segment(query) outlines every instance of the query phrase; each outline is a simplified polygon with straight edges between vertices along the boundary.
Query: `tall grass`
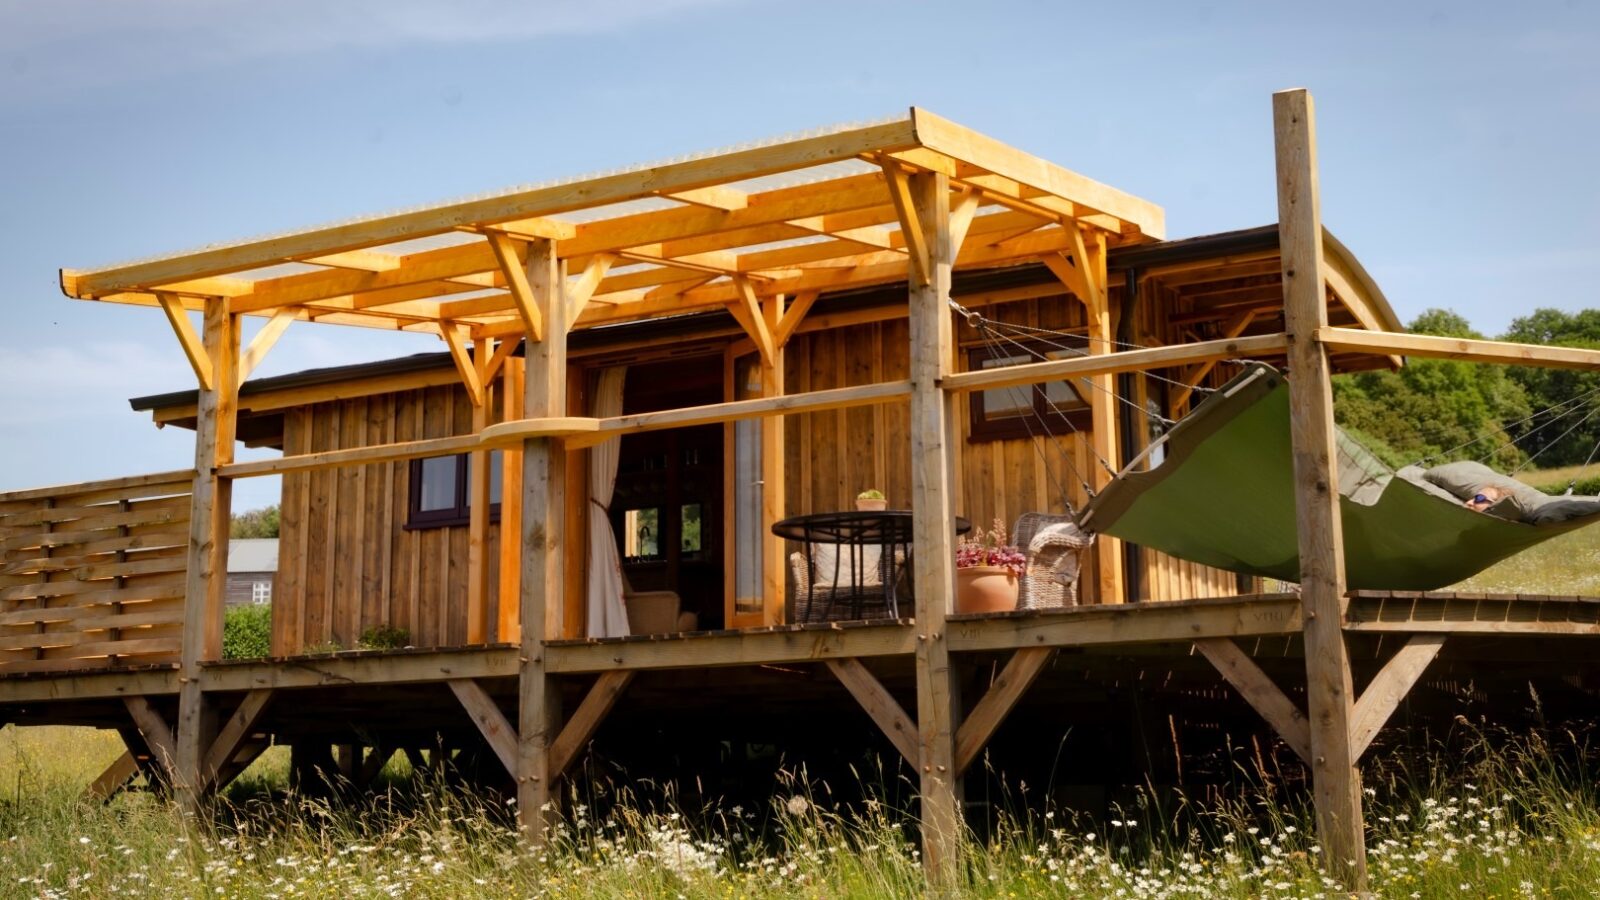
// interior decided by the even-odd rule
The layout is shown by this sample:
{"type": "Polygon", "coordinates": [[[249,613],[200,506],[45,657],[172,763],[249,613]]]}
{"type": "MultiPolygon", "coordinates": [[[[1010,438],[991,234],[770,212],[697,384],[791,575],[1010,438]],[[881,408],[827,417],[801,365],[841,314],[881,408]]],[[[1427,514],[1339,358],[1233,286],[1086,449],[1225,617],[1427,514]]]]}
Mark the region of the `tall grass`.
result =
{"type": "MultiPolygon", "coordinates": [[[[517,842],[510,805],[421,780],[404,782],[350,806],[259,792],[283,786],[270,777],[233,793],[205,823],[189,823],[146,794],[125,795],[104,806],[77,799],[93,769],[56,751],[85,733],[77,729],[42,729],[23,735],[0,731],[0,763],[23,772],[0,804],[0,896],[485,897],[887,898],[917,895],[923,884],[911,813],[878,801],[842,808],[800,773],[779,779],[765,808],[680,808],[667,791],[647,797],[615,786],[567,801],[544,849],[528,851],[517,842]]],[[[1460,749],[1409,768],[1380,760],[1367,779],[1372,879],[1382,897],[1587,896],[1600,881],[1600,813],[1588,771],[1594,755],[1581,737],[1565,733],[1515,737],[1468,731],[1460,749]]],[[[1305,897],[1333,892],[1320,870],[1311,817],[1300,801],[1266,790],[1229,803],[1205,805],[1180,799],[1164,808],[1148,791],[1103,821],[1049,810],[1006,814],[987,838],[968,843],[956,895],[971,897],[1305,897]]]]}

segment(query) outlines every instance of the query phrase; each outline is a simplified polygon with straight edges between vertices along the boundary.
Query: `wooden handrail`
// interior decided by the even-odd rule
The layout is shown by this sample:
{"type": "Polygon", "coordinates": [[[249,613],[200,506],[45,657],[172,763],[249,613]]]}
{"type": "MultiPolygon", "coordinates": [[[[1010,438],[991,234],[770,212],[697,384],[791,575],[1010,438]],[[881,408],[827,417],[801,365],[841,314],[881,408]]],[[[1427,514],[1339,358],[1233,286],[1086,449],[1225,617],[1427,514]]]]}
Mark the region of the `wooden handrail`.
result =
{"type": "Polygon", "coordinates": [[[1600,350],[1391,332],[1371,331],[1333,327],[1323,327],[1316,330],[1316,339],[1333,351],[1395,354],[1488,363],[1588,370],[1600,369],[1600,350]]]}

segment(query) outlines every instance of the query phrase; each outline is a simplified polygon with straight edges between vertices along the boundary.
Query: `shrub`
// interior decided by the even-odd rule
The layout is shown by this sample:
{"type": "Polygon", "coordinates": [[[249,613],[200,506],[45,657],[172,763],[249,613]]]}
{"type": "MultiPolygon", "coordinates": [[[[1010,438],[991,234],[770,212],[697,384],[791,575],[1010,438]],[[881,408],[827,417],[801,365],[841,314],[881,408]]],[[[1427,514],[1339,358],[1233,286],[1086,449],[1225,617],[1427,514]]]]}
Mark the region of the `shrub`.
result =
{"type": "Polygon", "coordinates": [[[357,649],[370,650],[387,650],[404,648],[410,644],[410,636],[408,630],[387,625],[368,627],[362,634],[357,645],[357,649]]]}
{"type": "Polygon", "coordinates": [[[225,659],[242,659],[263,658],[271,655],[271,604],[252,604],[232,607],[225,612],[223,635],[223,655],[225,659]]]}

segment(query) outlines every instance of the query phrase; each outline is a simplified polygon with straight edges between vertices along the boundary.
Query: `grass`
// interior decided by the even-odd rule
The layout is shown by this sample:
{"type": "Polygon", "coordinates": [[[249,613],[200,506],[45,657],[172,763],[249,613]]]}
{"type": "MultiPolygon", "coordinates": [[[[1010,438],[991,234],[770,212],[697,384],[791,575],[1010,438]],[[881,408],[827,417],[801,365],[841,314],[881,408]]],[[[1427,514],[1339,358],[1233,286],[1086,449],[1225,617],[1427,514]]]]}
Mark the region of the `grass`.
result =
{"type": "MultiPolygon", "coordinates": [[[[918,895],[923,885],[911,812],[875,803],[853,810],[830,806],[825,789],[795,775],[775,784],[768,809],[680,809],[668,796],[636,797],[625,787],[607,787],[621,796],[573,798],[549,848],[535,854],[519,849],[505,804],[410,778],[401,755],[390,764],[391,788],[358,805],[339,805],[286,795],[287,754],[274,747],[238,780],[210,823],[191,825],[146,793],[124,794],[105,806],[78,800],[83,786],[122,751],[117,735],[90,728],[0,728],[0,897],[485,897],[886,898],[918,895]]],[[[1372,887],[1381,897],[1574,897],[1600,894],[1600,805],[1589,777],[1595,758],[1583,737],[1566,733],[1511,736],[1462,728],[1427,764],[1410,768],[1381,757],[1365,764],[1372,887]]],[[[1337,895],[1320,871],[1312,821],[1299,796],[1268,790],[1232,802],[1161,807],[1142,792],[1133,807],[1100,821],[1053,811],[1015,811],[965,853],[957,895],[965,897],[1301,897],[1337,895]]],[[[1546,543],[1458,585],[1463,590],[1600,594],[1600,529],[1584,529],[1546,543]]]]}
{"type": "MultiPolygon", "coordinates": [[[[0,800],[0,897],[128,896],[297,897],[661,897],[716,898],[904,897],[920,893],[922,876],[908,813],[871,801],[853,810],[830,806],[826,789],[795,775],[776,782],[770,807],[681,809],[668,796],[644,797],[613,786],[570,802],[545,851],[519,849],[506,804],[408,779],[358,805],[336,805],[283,795],[281,766],[249,774],[204,826],[190,825],[148,794],[126,794],[105,805],[80,802],[77,792],[118,750],[112,737],[79,728],[0,729],[0,770],[11,776],[0,800]]],[[[1590,896],[1600,880],[1600,808],[1586,773],[1595,760],[1583,737],[1567,734],[1512,737],[1460,728],[1452,751],[1415,770],[1378,759],[1367,773],[1372,885],[1381,897],[1590,896]]],[[[968,845],[956,894],[965,897],[1300,897],[1336,895],[1319,869],[1310,817],[1297,799],[1269,789],[1231,803],[1159,805],[1146,792],[1104,822],[1048,811],[1008,815],[986,840],[968,845]]]]}

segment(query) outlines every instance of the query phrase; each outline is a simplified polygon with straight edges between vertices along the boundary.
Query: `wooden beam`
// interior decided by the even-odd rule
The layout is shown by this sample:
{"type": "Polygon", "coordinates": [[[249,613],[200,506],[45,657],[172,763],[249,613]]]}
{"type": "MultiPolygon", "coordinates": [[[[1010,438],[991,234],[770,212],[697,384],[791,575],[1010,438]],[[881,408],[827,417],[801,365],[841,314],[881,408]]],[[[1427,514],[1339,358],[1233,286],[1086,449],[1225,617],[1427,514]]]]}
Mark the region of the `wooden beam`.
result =
{"type": "MultiPolygon", "coordinates": [[[[559,616],[565,594],[564,528],[567,450],[551,438],[528,438],[523,445],[520,598],[520,637],[516,777],[518,788],[518,816],[524,840],[535,847],[544,843],[555,800],[550,752],[560,719],[560,692],[555,682],[547,676],[546,643],[549,635],[562,633],[558,617],[552,627],[551,612],[559,616]]],[[[527,262],[527,279],[532,307],[550,327],[542,340],[530,340],[526,349],[524,414],[534,418],[567,413],[567,378],[565,283],[553,241],[531,242],[527,262]]]]}
{"type": "Polygon", "coordinates": [[[1281,266],[1283,275],[1285,330],[1288,336],[1288,368],[1296,374],[1289,386],[1302,597],[1313,791],[1320,838],[1330,872],[1348,891],[1366,892],[1367,872],[1359,773],[1350,739],[1354,699],[1349,654],[1341,627],[1344,612],[1345,570],[1329,358],[1316,334],[1327,322],[1313,104],[1307,91],[1295,90],[1273,94],[1281,266]]]}
{"type": "Polygon", "coordinates": [[[470,401],[475,408],[482,408],[486,402],[485,386],[477,365],[467,347],[468,336],[466,328],[449,323],[443,323],[440,328],[440,333],[446,344],[470,401]]]}
{"type": "Polygon", "coordinates": [[[249,692],[223,726],[205,754],[201,769],[202,791],[219,782],[220,775],[252,733],[276,693],[269,689],[257,689],[249,692]]]}
{"type": "MultiPolygon", "coordinates": [[[[492,498],[490,453],[480,448],[469,455],[468,489],[468,546],[466,618],[467,622],[467,643],[475,645],[489,641],[488,597],[489,593],[488,546],[492,498]]],[[[473,434],[481,434],[490,421],[489,387],[492,381],[489,375],[490,355],[486,339],[476,343],[474,356],[469,360],[458,359],[457,365],[466,360],[479,387],[481,402],[475,403],[471,411],[471,426],[473,434]]]]}
{"type": "Polygon", "coordinates": [[[565,773],[590,741],[596,731],[634,678],[636,672],[621,670],[601,673],[582,701],[552,742],[550,748],[550,761],[551,777],[557,777],[565,773]]]}
{"type": "Polygon", "coordinates": [[[1016,149],[919,108],[911,110],[918,142],[927,149],[1021,184],[1050,196],[1063,198],[1116,218],[1134,227],[1140,234],[1159,240],[1165,237],[1164,213],[1160,207],[1016,149]]]}
{"type": "Polygon", "coordinates": [[[958,774],[966,772],[992,737],[994,733],[1054,656],[1056,649],[1047,647],[1025,647],[1016,651],[957,730],[955,758],[958,774]]]}
{"type": "MultiPolygon", "coordinates": [[[[906,250],[909,258],[909,276],[912,286],[925,286],[929,284],[932,265],[927,232],[918,218],[919,212],[912,195],[910,177],[899,161],[890,159],[883,162],[882,167],[892,202],[900,222],[906,250]]],[[[948,225],[947,216],[944,223],[948,225]]]]}
{"type": "Polygon", "coordinates": [[[138,764],[131,750],[125,751],[94,779],[85,790],[83,795],[84,799],[103,802],[109,800],[131,782],[139,772],[138,764]]]}
{"type": "MultiPolygon", "coordinates": [[[[786,517],[785,467],[786,461],[785,422],[781,416],[767,416],[760,421],[761,485],[761,534],[770,536],[772,527],[786,517]]],[[[760,370],[762,396],[766,399],[777,399],[785,395],[785,374],[784,351],[774,336],[785,315],[783,295],[766,297],[755,316],[766,334],[769,352],[763,355],[760,370]]],[[[763,622],[769,625],[782,624],[786,619],[786,547],[783,541],[769,539],[761,541],[763,585],[763,622]]]]}
{"type": "Polygon", "coordinates": [[[1397,353],[1409,356],[1548,368],[1563,368],[1589,371],[1600,370],[1600,350],[1390,332],[1380,332],[1322,326],[1316,330],[1316,340],[1332,352],[1397,353]]]}
{"type": "Polygon", "coordinates": [[[749,193],[724,186],[713,186],[662,194],[664,196],[684,203],[722,210],[734,210],[746,208],[749,204],[749,193]]]}
{"type": "Polygon", "coordinates": [[[177,781],[178,764],[177,743],[172,730],[160,713],[156,711],[148,699],[141,696],[123,698],[123,702],[145,743],[161,768],[177,781]]]}
{"type": "MultiPolygon", "coordinates": [[[[1190,397],[1197,386],[1212,370],[1219,360],[1206,360],[1191,366],[1178,380],[1182,383],[1169,399],[1170,408],[1179,409],[1190,397]]],[[[1257,309],[1245,309],[1237,313],[1221,327],[1219,337],[1223,339],[1236,338],[1246,330],[1256,317],[1257,309]]]]}
{"type": "Polygon", "coordinates": [[[452,679],[447,684],[471,718],[480,733],[512,778],[517,777],[518,743],[517,732],[492,698],[479,683],[471,679],[452,679]]]}
{"type": "Polygon", "coordinates": [[[955,373],[944,378],[945,388],[957,391],[974,391],[1068,379],[1092,375],[1166,368],[1211,359],[1220,360],[1246,358],[1283,352],[1288,342],[1285,334],[1269,334],[1124,351],[1094,357],[1084,356],[992,369],[955,373]]]}
{"type": "Polygon", "coordinates": [[[521,342],[516,337],[499,340],[480,378],[485,385],[498,377],[505,363],[515,352],[521,342]]]}
{"type": "Polygon", "coordinates": [[[202,390],[208,391],[213,389],[214,383],[213,371],[201,339],[197,334],[180,299],[173,294],[163,292],[155,294],[195,374],[202,390]]]}
{"type": "Polygon", "coordinates": [[[1446,634],[1419,634],[1411,637],[1382,668],[1361,694],[1355,705],[1350,725],[1352,752],[1356,760],[1361,757],[1373,739],[1420,678],[1428,666],[1438,655],[1446,640],[1446,634]]]}
{"type": "Polygon", "coordinates": [[[271,317],[256,334],[240,357],[238,381],[241,385],[246,381],[289,326],[297,317],[297,313],[291,309],[280,309],[271,317]]]}
{"type": "MultiPolygon", "coordinates": [[[[915,652],[919,738],[919,780],[924,863],[936,887],[953,885],[965,828],[962,813],[962,785],[955,759],[955,733],[960,714],[959,683],[946,638],[946,618],[953,610],[955,592],[953,486],[956,418],[955,395],[940,386],[951,373],[955,352],[952,312],[949,305],[951,272],[955,255],[950,239],[948,179],[942,174],[917,173],[905,179],[903,220],[910,229],[906,242],[924,247],[927,264],[909,286],[909,360],[913,553],[912,561],[916,627],[920,635],[915,652]]],[[[898,164],[890,164],[884,171],[894,173],[898,164]]]]}
{"type": "Polygon", "coordinates": [[[523,254],[517,253],[517,246],[513,239],[497,232],[489,232],[485,236],[503,275],[509,292],[521,319],[522,326],[530,341],[543,341],[543,318],[538,305],[534,301],[528,275],[523,266],[523,254]]]}
{"type": "Polygon", "coordinates": [[[548,672],[560,674],[593,674],[614,670],[657,670],[730,667],[813,662],[831,658],[909,655],[917,642],[913,628],[900,622],[836,628],[816,626],[775,626],[743,630],[737,633],[603,642],[564,642],[548,647],[548,672]]]}
{"type": "Polygon", "coordinates": [[[229,312],[224,299],[207,301],[204,316],[204,344],[214,377],[212,388],[199,391],[195,431],[195,474],[190,501],[190,527],[180,648],[180,689],[176,744],[174,790],[181,809],[188,815],[198,814],[206,789],[202,775],[203,755],[212,738],[208,703],[203,691],[204,672],[201,663],[221,658],[232,489],[232,481],[217,471],[233,461],[236,429],[239,341],[239,317],[229,312]]]}
{"type": "Polygon", "coordinates": [[[787,344],[790,338],[794,335],[819,295],[815,290],[798,295],[795,300],[783,313],[782,317],[773,330],[773,338],[776,347],[780,350],[787,344]]]}
{"type": "Polygon", "coordinates": [[[856,657],[826,660],[825,665],[844,686],[912,768],[920,766],[921,760],[917,726],[899,703],[856,657]]]}
{"type": "Polygon", "coordinates": [[[1282,740],[1308,765],[1312,763],[1309,726],[1302,711],[1231,638],[1208,638],[1195,641],[1195,645],[1220,673],[1268,723],[1282,740]]]}
{"type": "Polygon", "coordinates": [[[576,282],[567,287],[568,318],[567,323],[568,331],[575,324],[583,309],[594,295],[602,280],[617,257],[607,252],[592,256],[583,273],[576,282]]]}
{"type": "Polygon", "coordinates": [[[974,190],[965,190],[959,193],[959,199],[951,205],[950,238],[953,252],[958,254],[974,221],[975,214],[982,204],[982,195],[974,190]]]}
{"type": "MultiPolygon", "coordinates": [[[[914,146],[917,140],[910,117],[896,121],[838,131],[665,165],[644,167],[580,182],[566,182],[361,221],[109,269],[70,273],[76,296],[92,297],[141,286],[242,270],[291,258],[334,253],[449,231],[467,223],[513,223],[529,217],[544,216],[657,194],[685,191],[856,157],[865,152],[898,150],[914,146]]],[[[732,215],[720,210],[703,210],[715,214],[732,215]]]]}
{"type": "Polygon", "coordinates": [[[600,427],[601,420],[582,417],[529,418],[490,427],[481,433],[330,451],[324,451],[218,466],[218,474],[230,478],[260,477],[348,465],[396,461],[488,449],[502,448],[531,437],[556,438],[593,433],[600,427]]]}

